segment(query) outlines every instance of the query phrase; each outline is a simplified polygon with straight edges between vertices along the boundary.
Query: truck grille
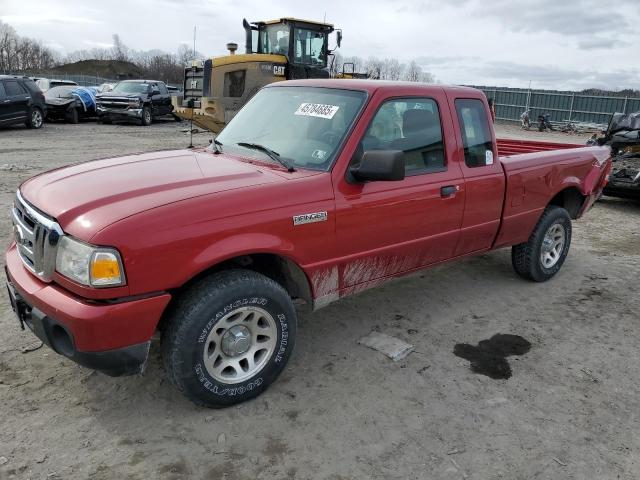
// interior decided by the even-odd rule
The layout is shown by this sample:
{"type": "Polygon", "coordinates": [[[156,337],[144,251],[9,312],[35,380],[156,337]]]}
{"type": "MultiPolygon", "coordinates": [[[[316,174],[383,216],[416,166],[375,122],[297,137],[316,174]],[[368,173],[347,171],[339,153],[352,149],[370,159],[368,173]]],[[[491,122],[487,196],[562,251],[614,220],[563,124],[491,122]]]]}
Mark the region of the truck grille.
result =
{"type": "Polygon", "coordinates": [[[103,98],[98,98],[98,102],[100,106],[104,108],[115,109],[126,109],[130,107],[129,103],[131,99],[124,97],[120,98],[116,97],[105,97],[103,98]]]}
{"type": "Polygon", "coordinates": [[[50,282],[55,268],[57,249],[59,238],[63,233],[60,227],[56,222],[42,214],[28,204],[17,190],[12,213],[13,231],[16,244],[21,260],[27,268],[45,282],[50,282]]]}

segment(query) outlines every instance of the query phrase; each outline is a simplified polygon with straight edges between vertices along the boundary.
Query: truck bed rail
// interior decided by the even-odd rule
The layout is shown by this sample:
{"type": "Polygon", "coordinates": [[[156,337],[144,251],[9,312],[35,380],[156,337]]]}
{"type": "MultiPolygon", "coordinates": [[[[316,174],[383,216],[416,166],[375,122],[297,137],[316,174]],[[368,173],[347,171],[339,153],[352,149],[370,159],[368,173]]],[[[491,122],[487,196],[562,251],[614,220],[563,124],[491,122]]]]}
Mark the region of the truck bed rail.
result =
{"type": "Polygon", "coordinates": [[[553,150],[558,150],[574,148],[578,148],[585,145],[567,144],[538,141],[507,139],[497,139],[498,156],[508,156],[527,153],[532,153],[553,150]]]}

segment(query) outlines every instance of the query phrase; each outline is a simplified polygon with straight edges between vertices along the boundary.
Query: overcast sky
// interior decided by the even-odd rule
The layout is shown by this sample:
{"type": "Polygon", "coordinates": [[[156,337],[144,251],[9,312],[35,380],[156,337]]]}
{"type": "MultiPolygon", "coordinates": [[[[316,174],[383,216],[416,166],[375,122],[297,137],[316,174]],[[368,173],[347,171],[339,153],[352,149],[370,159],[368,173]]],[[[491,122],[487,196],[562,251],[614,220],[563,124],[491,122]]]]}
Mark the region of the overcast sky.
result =
{"type": "Polygon", "coordinates": [[[229,40],[244,46],[242,18],[254,21],[289,16],[322,20],[326,13],[326,20],[343,29],[344,36],[340,52],[346,56],[392,56],[404,61],[415,60],[442,83],[473,84],[525,87],[530,83],[535,88],[580,89],[590,87],[617,89],[630,87],[640,89],[640,0],[454,0],[338,1],[306,2],[287,0],[184,0],[106,0],[102,1],[70,0],[0,0],[0,20],[10,24],[22,35],[37,38],[62,53],[99,46],[109,47],[113,33],[118,33],[125,44],[134,50],[160,49],[174,52],[180,43],[192,43],[193,25],[197,26],[197,50],[209,55],[223,54],[229,40]]]}

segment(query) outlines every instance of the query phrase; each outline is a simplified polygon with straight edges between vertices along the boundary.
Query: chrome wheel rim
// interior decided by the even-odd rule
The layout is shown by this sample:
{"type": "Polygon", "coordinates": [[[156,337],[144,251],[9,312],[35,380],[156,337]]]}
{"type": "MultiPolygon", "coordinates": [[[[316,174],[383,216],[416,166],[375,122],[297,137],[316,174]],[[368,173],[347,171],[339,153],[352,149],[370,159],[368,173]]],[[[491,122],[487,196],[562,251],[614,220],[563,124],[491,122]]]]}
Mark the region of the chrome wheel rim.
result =
{"type": "Polygon", "coordinates": [[[566,232],[564,226],[556,223],[550,227],[545,234],[542,244],[540,259],[543,267],[547,269],[551,268],[557,264],[561,257],[564,247],[566,239],[566,232]]]}
{"type": "Polygon", "coordinates": [[[264,309],[252,306],[242,307],[227,314],[214,325],[204,344],[203,359],[207,372],[216,380],[222,383],[233,384],[242,382],[254,376],[262,370],[274,351],[277,343],[277,327],[274,318],[264,309]]]}
{"type": "Polygon", "coordinates": [[[151,114],[148,110],[144,112],[144,118],[146,123],[150,123],[151,121],[151,114]]]}
{"type": "Polygon", "coordinates": [[[42,115],[39,110],[34,110],[32,114],[32,125],[37,128],[39,128],[42,124],[42,115]]]}

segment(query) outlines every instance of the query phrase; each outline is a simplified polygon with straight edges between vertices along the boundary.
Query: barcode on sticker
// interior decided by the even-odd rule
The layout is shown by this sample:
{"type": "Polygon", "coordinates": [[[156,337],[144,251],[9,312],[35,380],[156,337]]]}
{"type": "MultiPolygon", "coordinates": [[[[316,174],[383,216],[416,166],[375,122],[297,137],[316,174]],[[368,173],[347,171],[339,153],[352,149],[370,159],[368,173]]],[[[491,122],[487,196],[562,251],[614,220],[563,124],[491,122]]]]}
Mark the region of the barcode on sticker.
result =
{"type": "Polygon", "coordinates": [[[338,110],[339,106],[326,105],[322,104],[306,103],[302,103],[298,108],[295,113],[295,115],[309,116],[323,118],[328,119],[332,119],[335,114],[338,110]]]}

